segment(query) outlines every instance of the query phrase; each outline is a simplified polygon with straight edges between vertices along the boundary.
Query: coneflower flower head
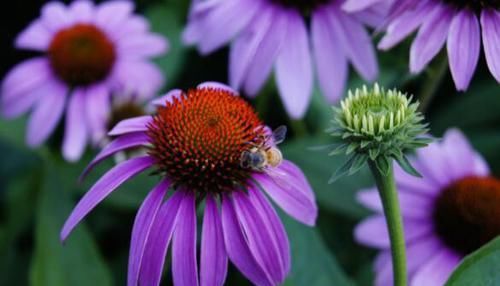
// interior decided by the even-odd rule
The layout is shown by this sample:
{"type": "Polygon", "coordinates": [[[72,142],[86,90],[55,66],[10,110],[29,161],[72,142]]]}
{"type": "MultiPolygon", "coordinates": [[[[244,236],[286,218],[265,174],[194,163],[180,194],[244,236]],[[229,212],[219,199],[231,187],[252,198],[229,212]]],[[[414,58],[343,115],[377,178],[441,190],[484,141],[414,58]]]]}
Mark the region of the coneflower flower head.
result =
{"type": "Polygon", "coordinates": [[[418,102],[412,102],[412,98],[395,89],[387,91],[376,83],[373,88],[369,89],[365,86],[353,92],[349,90],[348,97],[341,101],[340,107],[333,107],[334,115],[332,122],[331,135],[337,144],[329,155],[344,153],[350,156],[349,160],[340,168],[336,171],[331,180],[332,181],[346,174],[352,175],[361,168],[368,159],[374,161],[381,172],[385,174],[388,170],[391,158],[395,159],[408,174],[419,175],[409,163],[404,153],[427,145],[431,140],[420,136],[428,131],[427,125],[423,123],[423,117],[418,110],[418,102]]]}
{"type": "Polygon", "coordinates": [[[121,121],[108,134],[116,138],[106,146],[91,163],[84,174],[101,161],[117,153],[140,147],[145,148],[148,152],[131,158],[118,164],[100,178],[81,200],[70,215],[61,232],[61,240],[66,239],[75,226],[98,204],[125,181],[148,169],[161,178],[159,183],[148,195],[139,209],[133,227],[129,260],[128,285],[159,285],[168,248],[171,243],[173,284],[185,286],[220,286],[224,284],[229,260],[254,284],[267,286],[282,285],[290,269],[290,252],[288,238],[280,219],[264,193],[268,194],[287,214],[308,225],[314,225],[318,213],[313,191],[301,170],[291,162],[280,158],[278,164],[264,164],[258,168],[242,164],[244,152],[253,152],[252,156],[262,156],[270,150],[277,150],[275,137],[271,135],[270,129],[261,122],[253,108],[232,89],[219,83],[206,83],[188,91],[174,90],[152,103],[158,106],[156,114],[136,117],[121,121]],[[205,204],[199,256],[197,249],[198,234],[197,230],[196,207],[205,204]]]}

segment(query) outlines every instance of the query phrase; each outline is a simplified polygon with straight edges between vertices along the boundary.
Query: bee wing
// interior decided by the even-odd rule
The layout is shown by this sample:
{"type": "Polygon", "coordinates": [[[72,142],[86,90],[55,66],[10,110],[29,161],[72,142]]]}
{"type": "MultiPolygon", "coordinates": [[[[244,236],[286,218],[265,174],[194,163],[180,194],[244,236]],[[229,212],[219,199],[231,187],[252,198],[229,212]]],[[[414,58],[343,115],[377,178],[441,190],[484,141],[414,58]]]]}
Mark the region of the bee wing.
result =
{"type": "Polygon", "coordinates": [[[285,125],[281,125],[273,131],[272,135],[275,146],[283,142],[286,136],[287,131],[287,127],[285,125]]]}

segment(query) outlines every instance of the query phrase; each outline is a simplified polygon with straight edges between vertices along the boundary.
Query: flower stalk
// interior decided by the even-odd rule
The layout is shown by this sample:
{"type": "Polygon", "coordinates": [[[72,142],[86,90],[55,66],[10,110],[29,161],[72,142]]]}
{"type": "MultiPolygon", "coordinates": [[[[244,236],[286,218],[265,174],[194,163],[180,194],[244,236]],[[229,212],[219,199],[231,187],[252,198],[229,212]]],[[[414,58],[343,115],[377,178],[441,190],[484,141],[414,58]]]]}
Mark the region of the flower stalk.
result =
{"type": "Polygon", "coordinates": [[[392,164],[390,166],[387,174],[382,174],[373,161],[369,161],[369,166],[375,180],[382,202],[390,239],[394,281],[394,286],[407,286],[407,278],[406,255],[404,235],[403,225],[396,185],[395,186],[394,174],[392,164]]]}

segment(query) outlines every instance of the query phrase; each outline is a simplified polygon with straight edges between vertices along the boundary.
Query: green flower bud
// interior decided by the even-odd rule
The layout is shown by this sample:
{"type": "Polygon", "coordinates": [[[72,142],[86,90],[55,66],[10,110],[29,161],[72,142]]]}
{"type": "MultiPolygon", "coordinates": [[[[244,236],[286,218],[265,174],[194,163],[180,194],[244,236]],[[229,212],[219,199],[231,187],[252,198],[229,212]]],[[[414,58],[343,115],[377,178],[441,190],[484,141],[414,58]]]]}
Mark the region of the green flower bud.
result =
{"type": "Polygon", "coordinates": [[[412,167],[406,157],[405,153],[428,145],[433,139],[421,137],[428,131],[427,124],[423,123],[423,116],[418,110],[418,102],[412,103],[412,99],[395,89],[386,91],[377,84],[370,90],[365,86],[353,92],[349,91],[348,96],[340,104],[340,108],[333,106],[334,116],[333,125],[330,130],[336,144],[330,155],[344,153],[350,157],[346,163],[334,173],[330,182],[346,174],[351,175],[358,171],[368,159],[375,162],[377,167],[382,173],[387,174],[391,162],[391,158],[396,160],[405,171],[416,176],[420,176],[416,170],[412,167]]]}

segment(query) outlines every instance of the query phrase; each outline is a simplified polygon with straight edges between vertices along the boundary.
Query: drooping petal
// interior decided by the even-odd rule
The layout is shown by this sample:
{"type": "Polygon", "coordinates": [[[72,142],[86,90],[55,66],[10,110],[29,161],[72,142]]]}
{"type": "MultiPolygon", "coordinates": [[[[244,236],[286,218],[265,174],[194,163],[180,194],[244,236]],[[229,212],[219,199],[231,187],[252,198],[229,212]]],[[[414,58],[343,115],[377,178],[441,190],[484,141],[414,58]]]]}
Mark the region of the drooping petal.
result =
{"type": "Polygon", "coordinates": [[[339,39],[339,43],[343,48],[347,56],[352,63],[354,67],[363,78],[368,81],[374,80],[378,74],[378,66],[375,51],[370,37],[363,25],[348,15],[338,9],[329,9],[327,15],[329,15],[330,24],[332,29],[339,39]]]}
{"type": "Polygon", "coordinates": [[[226,85],[218,82],[205,82],[198,85],[197,88],[206,88],[219,89],[224,90],[231,93],[235,95],[236,95],[240,94],[235,90],[229,86],[226,85]]]}
{"type": "Polygon", "coordinates": [[[264,213],[258,208],[254,204],[248,197],[250,195],[240,192],[236,192],[232,194],[232,198],[237,216],[247,241],[250,251],[260,265],[270,276],[275,284],[281,284],[286,276],[286,272],[281,261],[280,249],[276,235],[270,230],[272,229],[264,213]]]}
{"type": "Polygon", "coordinates": [[[41,12],[41,17],[44,24],[50,31],[55,32],[66,27],[71,23],[71,19],[66,7],[63,3],[54,1],[53,1],[44,5],[41,12]]]}
{"type": "Polygon", "coordinates": [[[233,42],[230,49],[229,62],[229,82],[232,88],[239,90],[244,81],[248,71],[263,39],[267,33],[272,21],[273,9],[264,9],[262,12],[258,13],[248,25],[247,27],[233,42]]]}
{"type": "Polygon", "coordinates": [[[410,49],[410,71],[413,73],[420,73],[434,57],[440,51],[446,40],[453,15],[453,10],[443,4],[437,4],[435,8],[432,12],[425,16],[424,23],[421,27],[410,49]]]}
{"type": "Polygon", "coordinates": [[[66,221],[60,234],[61,240],[65,240],[76,225],[98,204],[123,183],[132,177],[150,167],[154,162],[154,160],[148,156],[134,158],[119,164],[114,167],[101,177],[83,197],[74,209],[66,221]]]}
{"type": "Polygon", "coordinates": [[[256,285],[269,286],[276,285],[271,280],[269,274],[259,265],[249,248],[248,243],[238,220],[234,205],[230,197],[224,196],[222,204],[222,221],[226,250],[231,261],[239,270],[243,275],[247,277],[250,281],[256,285]]]}
{"type": "Polygon", "coordinates": [[[139,285],[147,285],[156,286],[160,285],[161,277],[163,270],[165,259],[170,241],[177,224],[178,213],[180,212],[180,205],[186,195],[181,191],[177,191],[161,207],[157,214],[151,229],[142,260],[139,278],[139,285]]]}
{"type": "Polygon", "coordinates": [[[179,89],[175,89],[170,91],[166,94],[165,95],[153,100],[151,103],[157,106],[166,106],[167,103],[172,103],[174,99],[174,98],[178,98],[182,95],[183,91],[179,89]]]}
{"type": "Polygon", "coordinates": [[[481,14],[482,39],[483,41],[486,60],[488,67],[492,75],[493,75],[497,82],[500,82],[500,14],[497,10],[489,9],[484,9],[481,14]]]}
{"type": "Polygon", "coordinates": [[[120,25],[117,29],[113,31],[113,37],[117,42],[124,37],[145,33],[149,32],[150,26],[149,21],[144,17],[140,15],[130,15],[125,22],[120,25]]]}
{"type": "Polygon", "coordinates": [[[286,170],[286,165],[293,164],[289,162],[283,162],[279,169],[268,174],[255,174],[254,178],[277,204],[288,214],[302,223],[309,225],[314,225],[317,217],[318,211],[311,188],[302,173],[298,168],[294,169],[290,168],[286,170]]]}
{"type": "Polygon", "coordinates": [[[223,286],[227,274],[228,260],[227,254],[225,249],[223,232],[221,218],[217,208],[217,204],[213,197],[210,195],[206,197],[206,202],[203,223],[200,260],[200,286],[223,286]]]}
{"type": "Polygon", "coordinates": [[[259,212],[262,216],[265,221],[267,220],[269,228],[269,232],[275,237],[279,251],[281,265],[284,272],[283,278],[286,277],[290,269],[291,260],[290,255],[290,246],[287,234],[283,225],[275,210],[273,208],[265,196],[262,194],[260,189],[256,185],[252,185],[248,190],[248,197],[250,201],[259,212]]]}
{"type": "Polygon", "coordinates": [[[196,227],[196,210],[195,205],[196,197],[194,192],[185,193],[185,196],[179,208],[177,222],[179,226],[175,229],[173,237],[172,254],[172,273],[174,285],[183,285],[196,286],[199,284],[198,279],[197,261],[196,242],[197,238],[196,227]]]}
{"type": "Polygon", "coordinates": [[[417,272],[411,282],[411,285],[441,286],[444,285],[449,276],[458,264],[460,263],[461,257],[450,249],[446,248],[442,248],[438,253],[434,253],[433,257],[429,259],[425,265],[417,272]]]}
{"type": "Polygon", "coordinates": [[[345,52],[339,42],[338,36],[331,28],[324,11],[320,9],[313,14],[312,19],[312,42],[313,46],[318,79],[322,90],[329,103],[335,103],[340,99],[345,89],[348,73],[348,67],[345,52]]]}
{"type": "Polygon", "coordinates": [[[114,32],[127,18],[133,11],[135,7],[133,1],[123,0],[111,0],[103,3],[96,7],[95,19],[96,23],[104,27],[109,32],[114,32]]]}
{"type": "Polygon", "coordinates": [[[34,147],[38,146],[47,139],[57,126],[64,112],[66,100],[66,94],[68,90],[65,86],[58,82],[54,81],[49,81],[44,87],[35,91],[35,92],[40,93],[39,97],[43,97],[43,99],[38,101],[34,108],[34,110],[29,119],[27,130],[27,145],[34,147]]]}
{"type": "Polygon", "coordinates": [[[149,137],[143,132],[137,132],[135,133],[130,133],[120,136],[105,146],[92,161],[81,174],[80,181],[98,164],[102,161],[118,152],[131,148],[142,146],[149,144],[149,137]]]}
{"type": "Polygon", "coordinates": [[[279,91],[287,113],[293,118],[297,119],[303,117],[309,104],[312,95],[313,79],[312,64],[308,33],[305,23],[301,15],[298,12],[292,11],[287,14],[288,24],[287,32],[285,39],[287,46],[282,48],[278,55],[276,62],[276,78],[279,91]]]}
{"type": "Polygon", "coordinates": [[[380,2],[384,1],[386,0],[348,0],[342,5],[342,9],[347,12],[357,12],[363,10],[380,2]]]}
{"type": "Polygon", "coordinates": [[[263,38],[258,47],[252,60],[252,64],[249,66],[244,86],[245,91],[251,96],[256,95],[271,73],[274,62],[280,51],[284,42],[285,36],[287,32],[288,15],[285,12],[278,9],[268,8],[269,9],[274,9],[273,16],[273,20],[266,34],[263,38]]]}
{"type": "Polygon", "coordinates": [[[162,55],[168,51],[169,45],[168,41],[163,37],[159,35],[150,33],[142,33],[144,34],[131,35],[128,37],[122,38],[119,42],[119,51],[121,56],[131,59],[140,59],[162,55]]]}
{"type": "Polygon", "coordinates": [[[92,21],[93,20],[94,10],[94,4],[89,0],[76,0],[71,3],[68,9],[72,19],[73,23],[78,23],[82,22],[87,23],[92,21]]]}
{"type": "Polygon", "coordinates": [[[407,11],[396,18],[387,26],[386,33],[379,43],[378,48],[382,50],[387,50],[391,48],[399,43],[408,36],[416,30],[422,23],[425,19],[427,15],[431,12],[434,7],[433,3],[430,1],[425,1],[421,3],[413,10],[407,11]]]}
{"type": "Polygon", "coordinates": [[[2,105],[8,104],[13,101],[19,100],[36,90],[40,86],[45,84],[50,80],[55,80],[52,76],[49,62],[47,58],[39,57],[24,61],[12,68],[6,76],[2,83],[1,92],[2,105]]]}
{"type": "Polygon", "coordinates": [[[450,179],[450,175],[448,167],[448,161],[442,147],[438,144],[431,144],[426,147],[418,149],[415,167],[422,175],[426,180],[433,182],[434,185],[440,187],[444,187],[449,183],[450,179]]]}
{"type": "Polygon", "coordinates": [[[85,107],[86,117],[91,138],[93,143],[96,144],[105,137],[107,131],[106,128],[107,122],[111,112],[110,101],[110,93],[105,85],[97,85],[87,89],[85,97],[85,107]]]}
{"type": "MultiPolygon", "coordinates": [[[[389,249],[390,245],[390,240],[384,215],[376,215],[366,219],[356,226],[354,233],[355,235],[356,241],[368,246],[381,249],[389,249]]],[[[430,221],[424,220],[408,219],[404,218],[404,223],[403,223],[405,235],[405,239],[407,243],[431,233],[433,230],[433,226],[430,221]]]]}
{"type": "Polygon", "coordinates": [[[113,71],[112,78],[116,83],[117,89],[124,94],[134,94],[138,100],[142,99],[147,100],[156,94],[163,85],[165,81],[165,78],[161,70],[154,64],[150,62],[142,60],[126,60],[117,62],[113,71]]]}
{"type": "Polygon", "coordinates": [[[66,114],[65,130],[64,135],[62,150],[63,155],[65,159],[71,162],[77,161],[83,155],[88,138],[89,132],[85,114],[85,91],[81,89],[76,89],[70,97],[68,107],[66,114]]]}
{"type": "Polygon", "coordinates": [[[138,282],[141,265],[147,240],[150,234],[152,226],[164,197],[171,183],[168,179],[163,179],[149,194],[141,205],[137,213],[133,227],[130,248],[128,267],[128,271],[127,286],[136,286],[138,282]]]}
{"type": "Polygon", "coordinates": [[[29,26],[18,35],[15,41],[15,47],[22,49],[28,49],[38,51],[46,51],[50,44],[51,40],[53,36],[53,33],[47,29],[42,20],[38,19],[31,22],[29,26]]]}
{"type": "Polygon", "coordinates": [[[447,43],[447,49],[451,73],[455,83],[457,90],[462,91],[467,89],[474,73],[479,59],[480,45],[480,31],[479,22],[475,14],[468,9],[463,9],[454,16],[450,26],[447,43]]]}
{"type": "Polygon", "coordinates": [[[113,136],[123,135],[123,134],[139,132],[143,132],[147,131],[147,124],[151,122],[152,120],[152,116],[148,115],[144,116],[141,116],[123,120],[118,123],[108,134],[108,135],[113,136]]]}

